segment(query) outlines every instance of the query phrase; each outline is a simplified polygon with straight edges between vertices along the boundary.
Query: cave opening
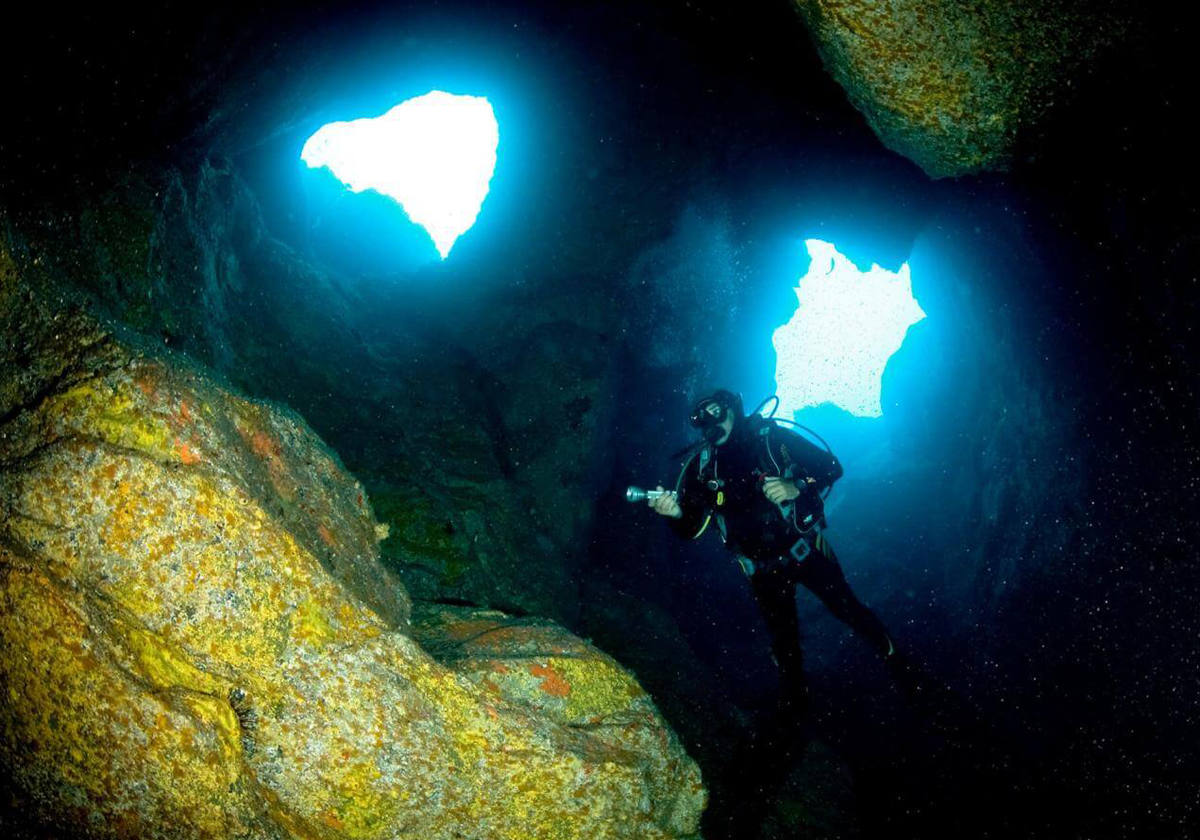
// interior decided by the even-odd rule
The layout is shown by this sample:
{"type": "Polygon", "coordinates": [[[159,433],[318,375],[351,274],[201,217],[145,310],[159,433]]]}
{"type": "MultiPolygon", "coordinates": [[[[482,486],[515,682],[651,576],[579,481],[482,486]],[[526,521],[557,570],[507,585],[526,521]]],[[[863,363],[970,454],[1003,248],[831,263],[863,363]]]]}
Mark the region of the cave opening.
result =
{"type": "Polygon", "coordinates": [[[311,168],[326,168],[354,193],[370,189],[393,199],[413,222],[426,229],[442,259],[447,257],[455,241],[473,225],[482,207],[496,164],[496,153],[500,138],[494,112],[485,98],[434,91],[401,103],[378,117],[325,124],[305,142],[300,158],[311,168]]]}

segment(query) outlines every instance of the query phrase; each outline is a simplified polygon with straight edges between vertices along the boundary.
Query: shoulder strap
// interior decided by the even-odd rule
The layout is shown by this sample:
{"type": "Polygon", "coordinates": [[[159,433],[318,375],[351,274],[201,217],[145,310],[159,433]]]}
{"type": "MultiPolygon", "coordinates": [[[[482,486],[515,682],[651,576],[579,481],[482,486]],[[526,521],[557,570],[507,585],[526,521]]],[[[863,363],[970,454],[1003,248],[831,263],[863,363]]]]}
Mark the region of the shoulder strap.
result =
{"type": "Polygon", "coordinates": [[[691,465],[699,457],[696,476],[699,480],[702,477],[705,469],[711,458],[711,446],[706,445],[698,451],[693,453],[684,463],[678,477],[675,487],[675,492],[678,493],[682,491],[686,476],[691,465]]]}
{"type": "Polygon", "coordinates": [[[782,469],[772,449],[771,430],[776,427],[773,421],[768,420],[762,424],[758,433],[767,457],[765,461],[760,459],[760,463],[765,470],[768,464],[774,468],[775,474],[779,475],[783,475],[782,469]]]}

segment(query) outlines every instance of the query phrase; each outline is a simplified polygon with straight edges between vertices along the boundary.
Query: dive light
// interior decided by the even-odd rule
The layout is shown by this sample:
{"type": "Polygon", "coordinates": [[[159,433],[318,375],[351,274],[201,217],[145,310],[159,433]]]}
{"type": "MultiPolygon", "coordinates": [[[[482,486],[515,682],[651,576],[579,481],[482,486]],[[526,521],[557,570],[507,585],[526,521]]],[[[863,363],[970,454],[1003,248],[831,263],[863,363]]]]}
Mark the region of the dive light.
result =
{"type": "Polygon", "coordinates": [[[672,491],[662,490],[649,490],[634,486],[629,486],[625,494],[627,502],[632,503],[639,503],[653,500],[669,494],[672,491]]]}

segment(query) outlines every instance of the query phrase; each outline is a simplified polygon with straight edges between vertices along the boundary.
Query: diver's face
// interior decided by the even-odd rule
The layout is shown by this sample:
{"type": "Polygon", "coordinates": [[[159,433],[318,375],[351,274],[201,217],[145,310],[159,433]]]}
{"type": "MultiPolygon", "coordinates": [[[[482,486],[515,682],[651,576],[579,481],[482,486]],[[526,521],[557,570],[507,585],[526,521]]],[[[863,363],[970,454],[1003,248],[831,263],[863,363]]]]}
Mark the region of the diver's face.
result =
{"type": "Polygon", "coordinates": [[[713,445],[720,446],[728,440],[737,419],[733,410],[714,400],[706,399],[700,403],[691,418],[692,425],[701,429],[704,439],[713,445]],[[719,417],[723,418],[718,422],[714,422],[719,417]]]}
{"type": "Polygon", "coordinates": [[[721,429],[721,435],[714,440],[715,446],[720,446],[728,440],[732,432],[735,421],[734,413],[730,410],[723,421],[718,424],[716,428],[721,429]]]}

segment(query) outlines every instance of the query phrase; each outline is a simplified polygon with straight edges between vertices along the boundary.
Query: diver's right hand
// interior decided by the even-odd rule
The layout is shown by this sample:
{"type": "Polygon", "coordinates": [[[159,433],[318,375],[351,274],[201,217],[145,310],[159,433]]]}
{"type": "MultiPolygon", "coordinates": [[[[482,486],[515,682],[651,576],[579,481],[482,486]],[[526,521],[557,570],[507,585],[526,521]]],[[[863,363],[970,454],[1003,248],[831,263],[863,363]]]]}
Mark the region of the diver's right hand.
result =
{"type": "MultiPolygon", "coordinates": [[[[672,518],[682,518],[682,512],[676,493],[673,491],[647,501],[647,504],[658,514],[672,518]]],[[[655,490],[664,491],[663,487],[660,484],[655,490]]]]}

